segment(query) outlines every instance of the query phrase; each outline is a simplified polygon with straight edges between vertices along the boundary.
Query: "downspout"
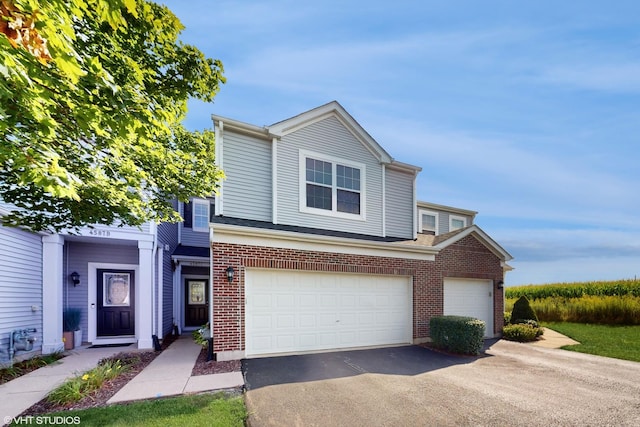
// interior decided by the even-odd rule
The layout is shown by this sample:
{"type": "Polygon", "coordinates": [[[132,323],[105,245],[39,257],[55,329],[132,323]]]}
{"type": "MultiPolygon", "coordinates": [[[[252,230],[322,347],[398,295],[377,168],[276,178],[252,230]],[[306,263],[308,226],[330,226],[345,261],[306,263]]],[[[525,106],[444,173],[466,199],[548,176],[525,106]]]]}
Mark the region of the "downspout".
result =
{"type": "Polygon", "coordinates": [[[214,270],[213,247],[212,248],[214,232],[212,225],[210,225],[209,242],[210,261],[209,282],[209,332],[207,357],[207,361],[215,360],[215,356],[213,350],[213,338],[214,324],[213,319],[214,307],[214,295],[213,291],[214,285],[214,270]]]}
{"type": "Polygon", "coordinates": [[[164,264],[163,266],[164,252],[164,245],[159,245],[157,254],[158,278],[158,299],[157,312],[158,314],[157,325],[158,323],[157,330],[159,334],[163,335],[163,298],[164,276],[163,272],[164,264]]]}
{"type": "Polygon", "coordinates": [[[155,304],[156,300],[156,287],[157,285],[156,280],[157,276],[156,271],[157,266],[156,265],[158,247],[157,236],[157,231],[155,238],[153,242],[152,253],[152,265],[153,267],[151,273],[152,298],[151,305],[152,316],[151,320],[152,324],[152,340],[154,347],[155,351],[160,351],[161,348],[157,334],[156,319],[157,315],[156,311],[157,305],[155,304]]]}

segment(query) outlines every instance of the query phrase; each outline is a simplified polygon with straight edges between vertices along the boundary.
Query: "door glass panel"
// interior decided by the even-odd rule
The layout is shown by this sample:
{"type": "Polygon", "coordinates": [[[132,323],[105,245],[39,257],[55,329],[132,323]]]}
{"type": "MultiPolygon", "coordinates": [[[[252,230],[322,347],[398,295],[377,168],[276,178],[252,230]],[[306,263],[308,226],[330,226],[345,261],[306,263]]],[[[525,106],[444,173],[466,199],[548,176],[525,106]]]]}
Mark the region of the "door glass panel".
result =
{"type": "Polygon", "coordinates": [[[103,273],[103,282],[104,286],[103,299],[103,306],[107,307],[110,306],[130,306],[130,273],[103,273]]]}
{"type": "Polygon", "coordinates": [[[202,305],[206,303],[205,292],[205,281],[189,281],[189,304],[196,305],[202,305]]]}

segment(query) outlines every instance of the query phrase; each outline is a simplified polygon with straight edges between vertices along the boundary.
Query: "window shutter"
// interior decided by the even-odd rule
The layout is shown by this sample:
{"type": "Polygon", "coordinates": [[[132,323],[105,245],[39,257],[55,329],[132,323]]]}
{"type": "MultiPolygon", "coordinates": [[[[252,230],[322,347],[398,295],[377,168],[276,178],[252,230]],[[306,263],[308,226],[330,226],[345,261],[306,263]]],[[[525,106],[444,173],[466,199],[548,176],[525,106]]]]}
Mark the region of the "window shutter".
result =
{"type": "Polygon", "coordinates": [[[183,216],[184,221],[183,226],[186,228],[192,228],[192,207],[191,203],[184,203],[183,216]]]}

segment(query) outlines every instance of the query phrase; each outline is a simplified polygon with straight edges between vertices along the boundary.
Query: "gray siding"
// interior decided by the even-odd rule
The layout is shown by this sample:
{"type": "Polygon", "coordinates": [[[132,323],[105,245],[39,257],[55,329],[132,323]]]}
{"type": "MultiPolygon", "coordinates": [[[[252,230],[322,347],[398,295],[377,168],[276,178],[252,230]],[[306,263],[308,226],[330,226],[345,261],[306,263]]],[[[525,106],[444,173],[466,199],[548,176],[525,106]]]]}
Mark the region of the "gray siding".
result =
{"type": "Polygon", "coordinates": [[[139,252],[137,245],[126,246],[114,244],[110,244],[105,240],[101,240],[96,243],[91,243],[67,241],[65,253],[65,272],[64,277],[68,277],[69,274],[74,271],[78,272],[80,276],[80,283],[75,287],[65,280],[63,293],[64,297],[64,307],[79,307],[82,311],[82,318],[81,325],[84,341],[88,336],[88,321],[87,317],[88,303],[88,262],[105,263],[130,264],[139,264],[138,259],[139,252]]]}
{"type": "MultiPolygon", "coordinates": [[[[192,227],[185,227],[183,222],[179,224],[180,230],[180,243],[185,246],[204,247],[209,247],[209,232],[193,231],[192,227]]],[[[184,217],[184,205],[180,202],[179,213],[184,217]]]]}
{"type": "Polygon", "coordinates": [[[413,174],[405,173],[391,169],[386,169],[386,185],[385,189],[386,197],[386,232],[387,236],[394,237],[413,238],[413,213],[414,209],[413,190],[414,186],[413,182],[414,178],[413,174]]]}
{"type": "Polygon", "coordinates": [[[278,146],[278,223],[283,224],[304,226],[372,235],[382,235],[382,168],[377,159],[335,117],[330,117],[284,136],[278,146]],[[366,174],[366,221],[346,219],[300,212],[299,205],[299,149],[306,150],[342,159],[365,164],[366,174]]]}
{"type": "MultiPolygon", "coordinates": [[[[0,363],[8,362],[8,349],[9,335],[14,329],[35,328],[37,340],[34,344],[34,350],[40,351],[42,343],[42,246],[41,236],[18,229],[0,226],[0,350],[0,363]],[[32,311],[32,306],[38,307],[36,311],[32,311]]],[[[20,352],[15,355],[19,356],[25,352],[20,352]]]]}
{"type": "Polygon", "coordinates": [[[163,279],[163,283],[157,285],[163,288],[162,315],[162,321],[163,329],[159,334],[161,339],[171,332],[173,321],[173,272],[171,262],[171,255],[175,249],[178,243],[178,224],[163,223],[158,226],[158,241],[160,245],[169,245],[169,250],[164,250],[162,263],[163,279]]]}
{"type": "Polygon", "coordinates": [[[223,167],[226,177],[223,183],[223,210],[225,216],[264,221],[272,221],[272,165],[271,142],[225,131],[223,146],[223,167]]]}

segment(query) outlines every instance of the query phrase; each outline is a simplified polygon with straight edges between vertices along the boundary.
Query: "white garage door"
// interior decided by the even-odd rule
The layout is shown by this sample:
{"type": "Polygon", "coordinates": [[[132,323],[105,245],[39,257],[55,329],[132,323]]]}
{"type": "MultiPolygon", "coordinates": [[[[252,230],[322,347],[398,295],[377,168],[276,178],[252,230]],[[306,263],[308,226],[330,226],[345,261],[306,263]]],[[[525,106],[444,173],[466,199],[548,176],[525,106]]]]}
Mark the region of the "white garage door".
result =
{"type": "Polygon", "coordinates": [[[443,310],[445,315],[456,315],[473,317],[484,321],[486,326],[485,336],[493,338],[493,286],[491,280],[461,279],[446,278],[444,281],[444,308],[443,310]]]}
{"type": "Polygon", "coordinates": [[[367,346],[412,343],[412,298],[410,277],[386,276],[248,269],[245,276],[246,292],[246,356],[253,356],[278,353],[297,352],[367,346]]]}

